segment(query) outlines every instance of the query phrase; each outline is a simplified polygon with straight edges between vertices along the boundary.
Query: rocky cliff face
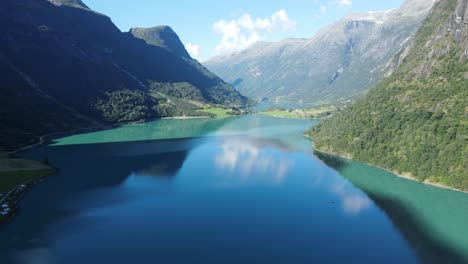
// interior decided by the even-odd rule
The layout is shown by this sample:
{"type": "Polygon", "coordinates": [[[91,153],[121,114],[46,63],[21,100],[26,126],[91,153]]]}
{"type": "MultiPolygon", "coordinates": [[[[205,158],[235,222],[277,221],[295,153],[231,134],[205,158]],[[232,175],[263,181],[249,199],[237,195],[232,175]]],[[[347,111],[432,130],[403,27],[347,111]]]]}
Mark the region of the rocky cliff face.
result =
{"type": "Polygon", "coordinates": [[[204,63],[208,68],[229,82],[237,81],[237,88],[245,94],[255,98],[274,97],[295,101],[301,100],[305,102],[320,103],[345,101],[360,96],[383,77],[387,70],[388,62],[406,43],[414,34],[430,10],[435,0],[408,0],[398,9],[388,11],[353,14],[330,26],[323,29],[310,39],[289,39],[274,43],[260,43],[244,51],[238,53],[211,59],[204,63]]]}
{"type": "MultiPolygon", "coordinates": [[[[434,58],[446,56],[451,50],[452,52],[455,45],[462,47],[456,54],[461,60],[466,60],[468,57],[468,5],[467,1],[459,1],[454,12],[451,15],[446,27],[441,27],[436,30],[438,30],[437,34],[433,34],[433,36],[425,41],[426,48],[425,50],[426,54],[420,54],[421,57],[425,57],[426,63],[422,63],[413,69],[409,69],[416,77],[425,76],[431,73],[433,68],[438,65],[434,58]],[[453,35],[454,39],[445,37],[449,35],[453,35]]],[[[401,65],[407,58],[410,53],[416,46],[421,44],[421,38],[415,38],[410,41],[405,46],[390,62],[388,76],[401,66],[401,65]]]]}

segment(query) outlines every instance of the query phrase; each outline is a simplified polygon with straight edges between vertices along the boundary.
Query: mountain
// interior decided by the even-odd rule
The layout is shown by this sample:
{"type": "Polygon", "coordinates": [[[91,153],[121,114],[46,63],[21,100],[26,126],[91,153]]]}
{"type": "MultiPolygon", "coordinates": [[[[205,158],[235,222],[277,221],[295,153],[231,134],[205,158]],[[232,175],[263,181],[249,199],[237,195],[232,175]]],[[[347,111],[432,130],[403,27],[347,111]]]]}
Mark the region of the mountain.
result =
{"type": "Polygon", "coordinates": [[[440,0],[415,36],[399,54],[392,60],[393,74],[372,88],[367,95],[345,110],[324,121],[309,131],[317,149],[351,157],[356,160],[380,166],[404,175],[412,176],[419,180],[453,187],[461,190],[468,191],[468,74],[468,0],[440,0]]]}
{"type": "Polygon", "coordinates": [[[47,0],[51,3],[58,6],[63,6],[61,5],[67,6],[80,8],[87,9],[89,10],[89,6],[88,8],[81,0],[47,0]]]}
{"type": "MultiPolygon", "coordinates": [[[[159,47],[164,49],[185,61],[190,66],[209,78],[221,80],[217,76],[208,70],[196,60],[191,57],[180,40],[177,34],[168,26],[157,26],[159,27],[145,28],[132,28],[129,33],[135,37],[135,38],[144,40],[149,45],[159,47]]],[[[156,82],[151,82],[150,86],[168,95],[192,100],[196,101],[207,102],[204,95],[186,83],[179,83],[170,86],[156,82]]],[[[244,97],[240,97],[241,101],[229,101],[227,99],[232,98],[236,100],[239,100],[239,96],[238,92],[233,90],[231,86],[224,83],[211,93],[215,103],[221,104],[240,105],[251,103],[244,97]],[[222,94],[227,94],[227,98],[222,94]],[[214,93],[218,91],[218,95],[214,93]]]]}
{"type": "Polygon", "coordinates": [[[176,55],[180,57],[189,58],[190,56],[186,50],[183,44],[176,33],[168,26],[159,26],[151,28],[131,28],[130,33],[135,37],[144,40],[147,44],[156,46],[161,47],[176,55]]]}
{"type": "Polygon", "coordinates": [[[277,98],[289,101],[301,101],[318,104],[340,102],[358,97],[383,78],[386,72],[386,66],[389,61],[415,33],[431,8],[435,0],[407,0],[400,8],[388,11],[353,14],[321,30],[310,39],[288,39],[278,42],[270,43],[262,42],[240,52],[210,59],[204,63],[206,67],[227,81],[235,85],[240,92],[252,98],[259,99],[266,97],[271,98],[277,98]]]}
{"type": "Polygon", "coordinates": [[[158,40],[161,45],[150,44],[128,32],[123,33],[112,23],[111,19],[88,8],[81,0],[4,0],[0,5],[0,92],[0,145],[9,149],[31,143],[40,135],[51,132],[72,130],[78,128],[176,115],[189,115],[195,111],[197,107],[189,102],[196,101],[212,104],[237,105],[245,104],[248,100],[234,89],[194,60],[190,58],[173,31],[166,27],[162,27],[151,30],[148,39],[158,40]]]}

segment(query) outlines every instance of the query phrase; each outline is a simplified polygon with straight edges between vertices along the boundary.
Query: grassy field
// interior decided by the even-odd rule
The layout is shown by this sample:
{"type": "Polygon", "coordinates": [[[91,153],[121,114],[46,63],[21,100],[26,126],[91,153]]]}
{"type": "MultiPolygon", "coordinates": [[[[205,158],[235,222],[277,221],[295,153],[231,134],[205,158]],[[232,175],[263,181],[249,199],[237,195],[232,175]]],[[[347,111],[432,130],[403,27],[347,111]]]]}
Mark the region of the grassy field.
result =
{"type": "Polygon", "coordinates": [[[331,114],[335,112],[336,108],[332,106],[321,106],[323,107],[319,107],[310,109],[299,109],[293,110],[281,109],[277,109],[269,110],[259,113],[269,116],[281,118],[293,118],[297,119],[314,118],[320,118],[331,114]]]}
{"type": "Polygon", "coordinates": [[[0,158],[0,193],[5,193],[9,191],[13,188],[21,184],[32,182],[36,181],[46,176],[53,174],[55,171],[54,169],[40,162],[32,160],[22,159],[14,159],[0,158]]]}
{"type": "Polygon", "coordinates": [[[269,111],[261,112],[261,114],[274,117],[285,118],[301,118],[301,116],[295,113],[290,112],[286,110],[277,110],[275,111],[269,111]]]}
{"type": "Polygon", "coordinates": [[[200,110],[200,112],[212,114],[216,115],[216,117],[226,117],[231,116],[228,114],[229,110],[228,109],[220,108],[207,108],[200,110]]]}

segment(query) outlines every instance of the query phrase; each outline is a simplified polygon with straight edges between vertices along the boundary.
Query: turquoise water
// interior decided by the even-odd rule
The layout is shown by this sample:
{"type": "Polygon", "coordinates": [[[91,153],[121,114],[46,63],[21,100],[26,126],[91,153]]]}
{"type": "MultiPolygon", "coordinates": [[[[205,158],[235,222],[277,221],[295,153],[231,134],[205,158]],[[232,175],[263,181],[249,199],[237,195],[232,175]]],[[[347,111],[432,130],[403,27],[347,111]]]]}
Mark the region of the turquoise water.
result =
{"type": "Polygon", "coordinates": [[[236,118],[216,119],[165,120],[148,123],[124,126],[110,130],[73,136],[57,140],[47,147],[24,154],[29,157],[46,158],[61,171],[33,189],[20,203],[20,211],[14,221],[0,230],[0,263],[345,263],[464,263],[468,258],[468,195],[436,188],[399,178],[377,168],[314,153],[309,139],[303,138],[302,133],[317,121],[282,119],[254,115],[236,118]]]}

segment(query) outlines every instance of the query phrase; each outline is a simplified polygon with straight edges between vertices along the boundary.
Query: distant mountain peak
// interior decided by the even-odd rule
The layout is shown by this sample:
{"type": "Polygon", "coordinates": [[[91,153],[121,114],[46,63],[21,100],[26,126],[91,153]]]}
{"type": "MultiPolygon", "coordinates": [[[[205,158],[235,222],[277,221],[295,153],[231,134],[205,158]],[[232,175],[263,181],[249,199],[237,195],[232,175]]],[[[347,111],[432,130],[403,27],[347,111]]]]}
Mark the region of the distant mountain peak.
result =
{"type": "Polygon", "coordinates": [[[389,14],[396,9],[390,9],[392,10],[380,11],[372,11],[361,13],[354,13],[344,18],[345,21],[354,20],[361,20],[373,22],[377,24],[382,24],[389,19],[389,14]]]}
{"type": "Polygon", "coordinates": [[[170,26],[166,25],[158,25],[160,26],[148,27],[150,28],[136,27],[131,29],[130,31],[138,31],[153,32],[169,34],[177,35],[173,29],[170,26]]]}
{"type": "Polygon", "coordinates": [[[402,5],[400,8],[395,10],[394,15],[407,16],[419,16],[427,14],[434,5],[435,3],[439,1],[440,0],[406,0],[402,5]]]}
{"type": "Polygon", "coordinates": [[[351,14],[334,23],[323,28],[309,39],[287,39],[272,43],[261,43],[253,45],[245,50],[224,56],[212,58],[204,62],[207,67],[227,81],[231,83],[239,79],[243,80],[236,88],[248,96],[259,99],[264,97],[295,101],[304,101],[326,103],[344,102],[359,97],[382,78],[387,71],[386,65],[392,58],[414,35],[436,0],[408,0],[399,8],[383,11],[372,11],[351,14]]]}
{"type": "Polygon", "coordinates": [[[180,57],[190,58],[189,54],[185,48],[179,37],[171,27],[165,25],[148,28],[131,28],[130,33],[135,37],[141,39],[145,41],[150,45],[161,47],[171,52],[180,57]]]}
{"type": "Polygon", "coordinates": [[[88,9],[90,8],[84,4],[81,0],[46,0],[53,4],[57,6],[63,6],[61,5],[75,7],[81,8],[88,9]]]}
{"type": "Polygon", "coordinates": [[[383,11],[372,11],[357,13],[353,13],[347,16],[341,20],[341,22],[354,21],[366,21],[373,22],[377,24],[382,24],[391,19],[393,19],[397,16],[405,16],[410,17],[425,16],[433,6],[438,0],[407,0],[400,6],[401,7],[383,11]]]}

